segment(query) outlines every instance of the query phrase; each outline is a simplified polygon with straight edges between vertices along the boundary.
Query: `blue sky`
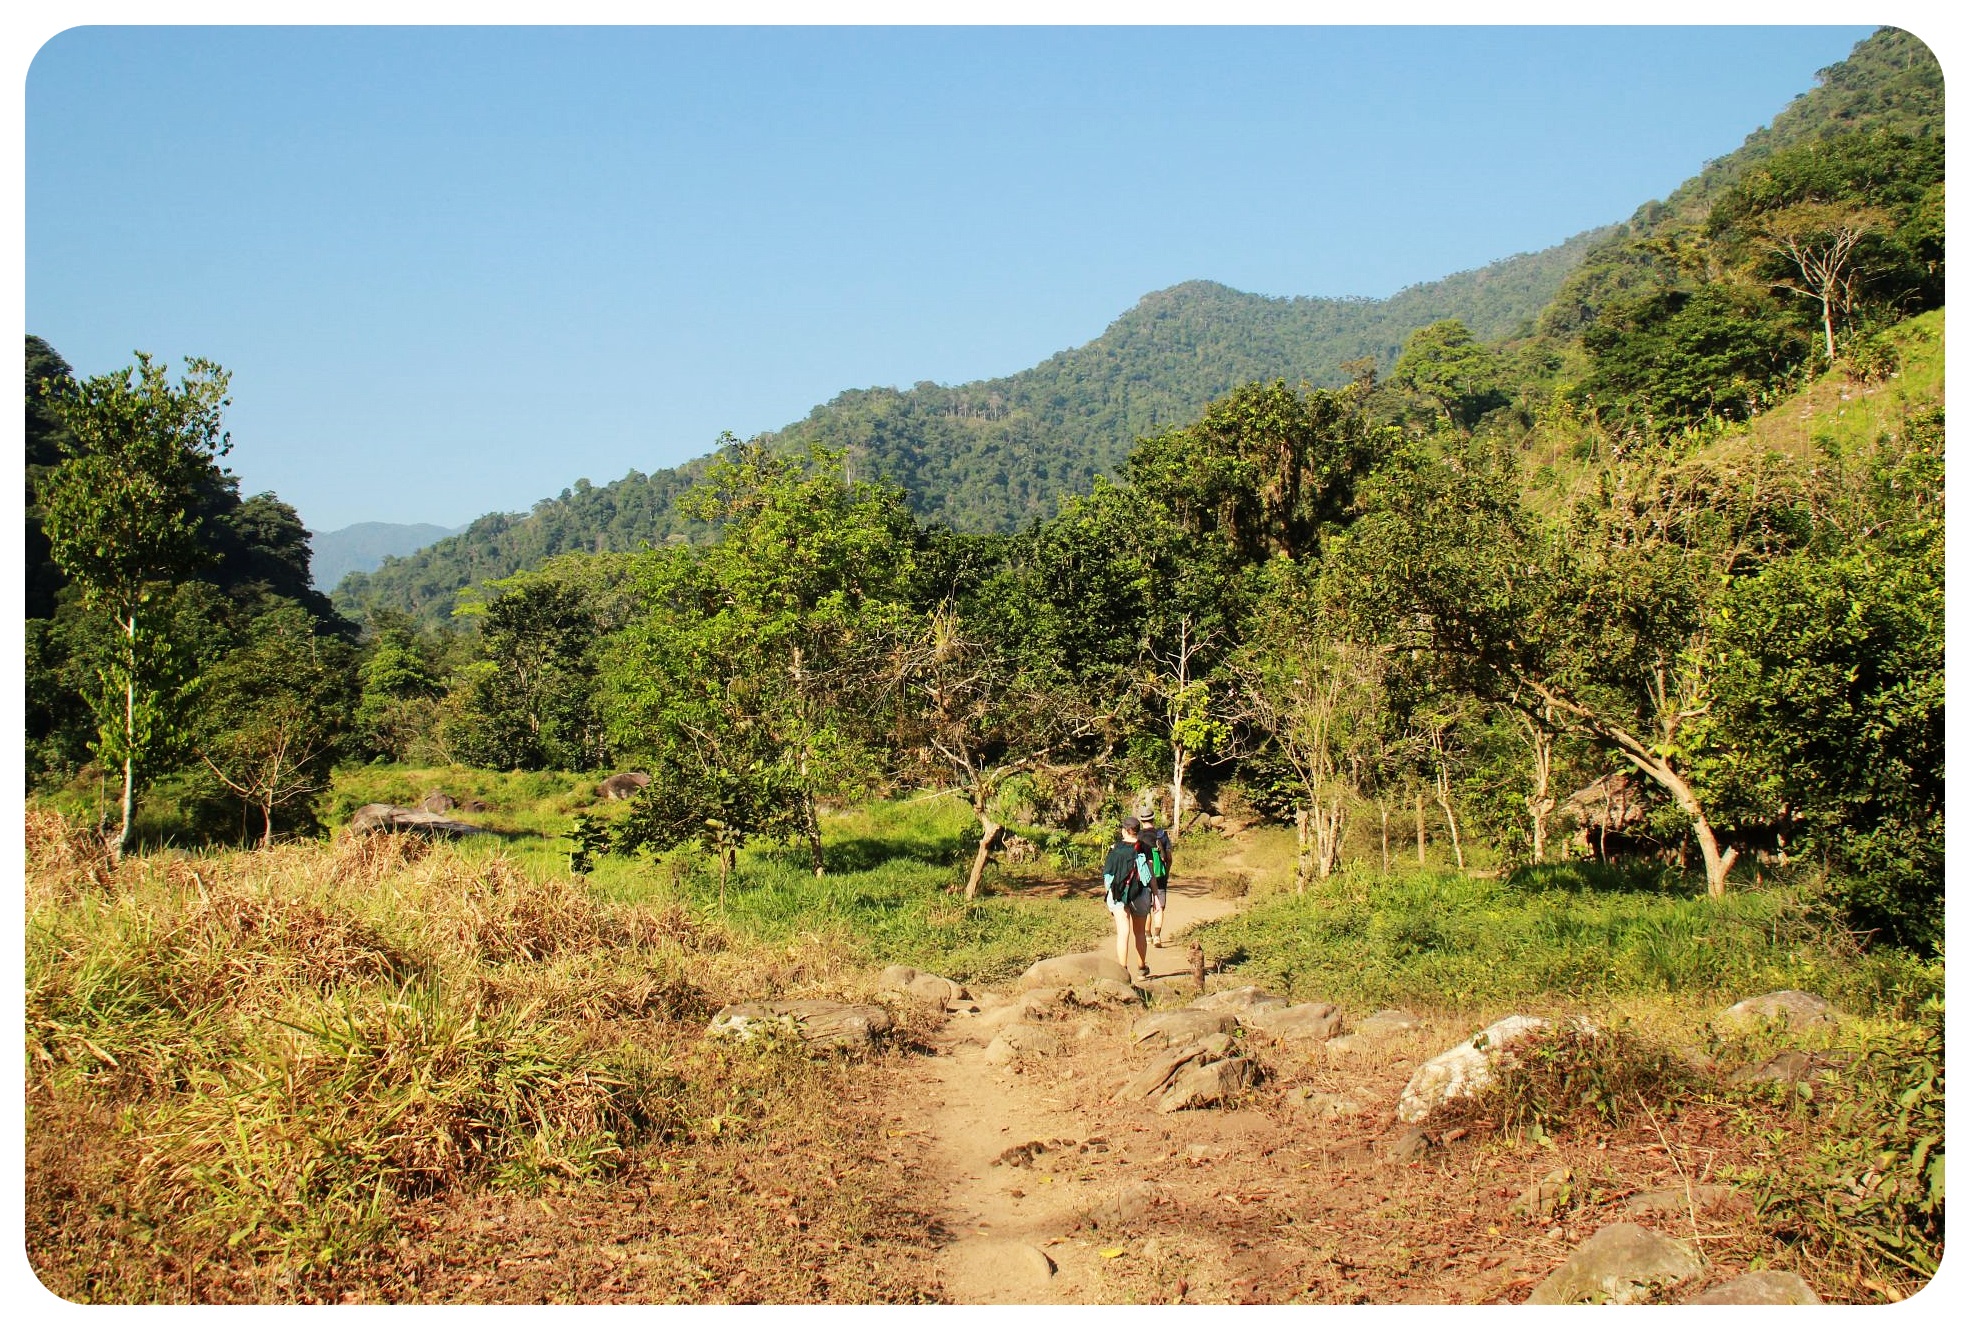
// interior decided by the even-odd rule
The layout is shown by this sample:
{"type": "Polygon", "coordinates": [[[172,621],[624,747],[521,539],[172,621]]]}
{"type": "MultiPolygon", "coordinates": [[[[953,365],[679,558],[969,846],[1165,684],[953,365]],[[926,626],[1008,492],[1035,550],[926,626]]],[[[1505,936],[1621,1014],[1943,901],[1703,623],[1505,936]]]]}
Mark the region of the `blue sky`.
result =
{"type": "Polygon", "coordinates": [[[362,520],[460,522],[706,452],[723,428],[745,435],[783,425],[844,388],[1005,375],[1093,337],[1145,293],[1196,277],[1271,295],[1379,295],[1621,219],[1736,145],[1868,33],[1866,27],[1670,29],[70,29],[44,46],[27,77],[27,323],[84,374],[129,364],[132,350],[212,357],[234,371],[233,466],[249,492],[273,488],[320,531],[362,520]]]}

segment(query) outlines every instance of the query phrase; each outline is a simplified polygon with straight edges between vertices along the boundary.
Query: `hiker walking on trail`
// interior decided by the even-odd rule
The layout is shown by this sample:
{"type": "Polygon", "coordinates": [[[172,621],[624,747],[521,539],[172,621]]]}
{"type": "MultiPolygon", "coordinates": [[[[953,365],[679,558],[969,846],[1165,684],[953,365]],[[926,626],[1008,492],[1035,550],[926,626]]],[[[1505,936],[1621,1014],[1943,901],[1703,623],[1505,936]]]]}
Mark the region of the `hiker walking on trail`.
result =
{"type": "Polygon", "coordinates": [[[1155,825],[1155,815],[1153,811],[1142,814],[1138,843],[1147,851],[1153,876],[1150,913],[1147,928],[1150,945],[1161,947],[1164,916],[1167,905],[1169,876],[1172,857],[1172,843],[1166,830],[1155,825]]]}
{"type": "Polygon", "coordinates": [[[1140,820],[1131,816],[1123,819],[1116,842],[1104,862],[1103,875],[1106,902],[1115,919],[1117,959],[1124,971],[1128,970],[1128,949],[1131,935],[1141,961],[1140,976],[1146,979],[1149,975],[1146,924],[1154,882],[1154,874],[1147,847],[1139,843],[1140,820]]]}

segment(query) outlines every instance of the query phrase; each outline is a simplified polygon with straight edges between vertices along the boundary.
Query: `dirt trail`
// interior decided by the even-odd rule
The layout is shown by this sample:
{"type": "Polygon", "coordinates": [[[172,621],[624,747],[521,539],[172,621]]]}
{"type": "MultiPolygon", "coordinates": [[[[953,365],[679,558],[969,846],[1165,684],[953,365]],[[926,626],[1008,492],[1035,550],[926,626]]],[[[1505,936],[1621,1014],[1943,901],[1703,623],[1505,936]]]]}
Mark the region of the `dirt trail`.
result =
{"type": "MultiPolygon", "coordinates": [[[[962,1303],[1072,1302],[1106,1301],[1115,1291],[1102,1251],[1112,1248],[1089,1237],[1089,1215],[1117,1205],[1131,1177],[1148,1182],[1168,1159],[1168,1132],[1149,1132],[1141,1110],[1104,1103],[1111,1081],[1135,1069],[1114,1015],[1089,1011],[1083,1019],[1062,1021],[1062,1053],[1001,1065],[986,1059],[993,1032],[988,1009],[954,1014],[938,1041],[936,1056],[926,1061],[919,1113],[928,1148],[926,1191],[941,1196],[941,1222],[952,1240],[938,1261],[946,1299],[962,1303]],[[1035,1155],[997,1162],[1007,1152],[1037,1142],[1047,1146],[1035,1155]]],[[[1172,878],[1162,946],[1151,949],[1151,982],[1188,975],[1187,930],[1237,911],[1241,902],[1213,896],[1211,879],[1180,875],[1172,878]]],[[[1113,943],[1110,933],[1090,943],[1105,949],[1113,943]]]]}

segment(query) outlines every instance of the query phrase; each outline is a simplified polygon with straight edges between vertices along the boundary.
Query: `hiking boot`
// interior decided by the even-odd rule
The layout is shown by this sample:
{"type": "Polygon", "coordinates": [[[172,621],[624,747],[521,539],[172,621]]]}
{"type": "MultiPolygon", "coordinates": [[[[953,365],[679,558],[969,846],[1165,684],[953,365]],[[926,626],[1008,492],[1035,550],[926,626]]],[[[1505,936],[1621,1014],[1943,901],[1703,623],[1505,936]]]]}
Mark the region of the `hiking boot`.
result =
{"type": "Polygon", "coordinates": [[[1147,981],[1151,976],[1151,972],[1148,966],[1145,965],[1139,968],[1139,979],[1147,981]]]}

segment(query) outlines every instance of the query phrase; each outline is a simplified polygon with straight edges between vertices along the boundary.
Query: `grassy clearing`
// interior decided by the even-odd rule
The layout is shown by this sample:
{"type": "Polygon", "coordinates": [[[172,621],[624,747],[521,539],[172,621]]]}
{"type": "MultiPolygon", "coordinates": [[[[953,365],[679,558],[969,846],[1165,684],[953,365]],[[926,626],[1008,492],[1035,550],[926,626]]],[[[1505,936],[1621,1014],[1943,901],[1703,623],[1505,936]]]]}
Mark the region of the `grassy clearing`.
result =
{"type": "MultiPolygon", "coordinates": [[[[28,814],[27,1016],[30,1258],[49,1287],[78,1301],[318,1299],[375,1270],[406,1210],[481,1192],[538,1195],[616,1183],[687,1160],[709,1188],[783,1138],[810,1142],[805,1164],[852,1153],[870,1128],[841,1107],[852,1069],[782,1049],[734,1050],[699,1039],[708,1011],[732,997],[868,996],[855,960],[824,941],[789,951],[759,945],[671,904],[604,901],[577,881],[536,878],[499,852],[467,854],[396,836],[209,856],[133,857],[112,869],[57,814],[28,814]]],[[[771,1198],[736,1190],[719,1212],[665,1214],[651,1268],[704,1268],[703,1249],[734,1223],[785,1229],[771,1198]]],[[[808,1225],[814,1242],[857,1244],[882,1228],[903,1182],[878,1168],[826,1190],[808,1225]]],[[[814,1251],[757,1290],[762,1298],[816,1297],[814,1251]]],[[[864,1262],[864,1297],[917,1297],[905,1273],[864,1262]]],[[[390,1297],[416,1296],[400,1279],[378,1286],[390,1297]]]]}
{"type": "Polygon", "coordinates": [[[1804,888],[1779,883],[1710,901],[1695,882],[1579,866],[1551,866],[1502,879],[1475,879],[1441,872],[1346,873],[1301,896],[1274,893],[1239,916],[1208,926],[1203,939],[1208,951],[1238,965],[1242,974],[1294,996],[1336,1001],[1359,1009],[1404,1002],[1459,1009],[1526,1003],[1609,1006],[1627,998],[1694,1008],[1786,987],[1818,992],[1855,1012],[1907,1016],[1942,986],[1942,967],[1893,952],[1860,953],[1843,933],[1817,920],[1804,888]]]}
{"type": "Polygon", "coordinates": [[[1801,392],[1744,426],[1744,434],[1756,447],[1807,458],[1830,447],[1855,456],[1871,448],[1882,434],[1899,431],[1906,416],[1944,404],[1945,312],[1939,308],[1886,330],[1882,338],[1895,346],[1902,362],[1899,372],[1885,383],[1864,387],[1855,384],[1843,370],[1828,371],[1801,392]]]}

